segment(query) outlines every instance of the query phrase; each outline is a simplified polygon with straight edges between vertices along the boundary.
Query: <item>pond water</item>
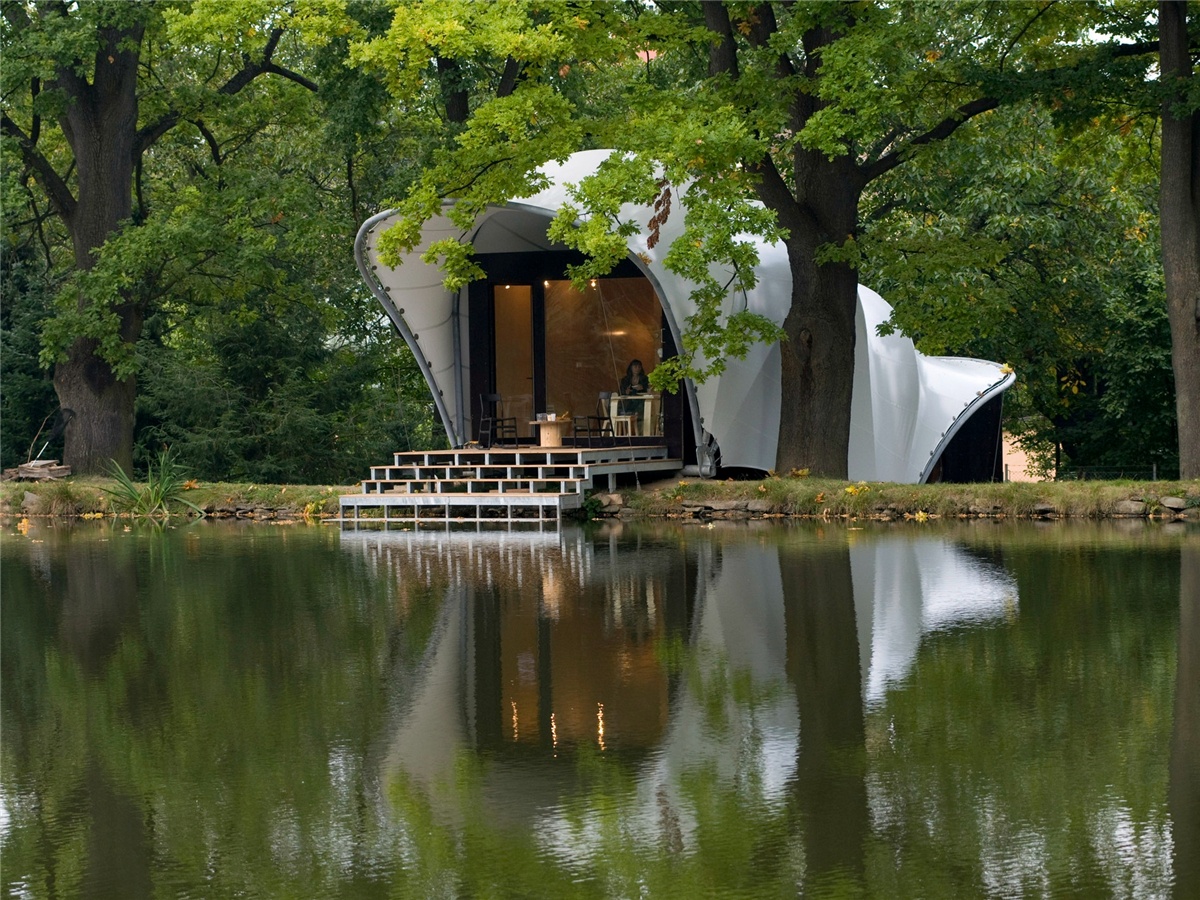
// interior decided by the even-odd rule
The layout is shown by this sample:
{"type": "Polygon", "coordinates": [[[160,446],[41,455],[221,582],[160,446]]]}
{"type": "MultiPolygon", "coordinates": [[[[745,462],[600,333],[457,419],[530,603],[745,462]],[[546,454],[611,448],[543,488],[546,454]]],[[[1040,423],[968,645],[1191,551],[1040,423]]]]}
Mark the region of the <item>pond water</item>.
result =
{"type": "Polygon", "coordinates": [[[5,526],[0,561],[2,700],[0,830],[3,896],[48,898],[699,897],[1196,897],[1200,886],[1200,529],[1136,523],[710,527],[611,523],[553,531],[371,532],[206,523],[159,528],[104,524],[5,526]]]}

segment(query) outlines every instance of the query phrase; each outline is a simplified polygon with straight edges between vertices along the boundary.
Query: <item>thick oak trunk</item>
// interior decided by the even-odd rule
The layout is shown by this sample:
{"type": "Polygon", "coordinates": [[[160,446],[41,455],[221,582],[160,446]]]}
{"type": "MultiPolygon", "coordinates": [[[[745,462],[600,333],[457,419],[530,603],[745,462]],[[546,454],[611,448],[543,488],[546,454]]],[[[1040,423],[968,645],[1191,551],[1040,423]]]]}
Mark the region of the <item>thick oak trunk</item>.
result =
{"type": "MultiPolygon", "coordinates": [[[[136,91],[138,52],[142,31],[140,26],[129,29],[100,28],[101,51],[97,54],[93,82],[89,84],[66,64],[59,68],[58,83],[71,100],[59,121],[75,155],[78,201],[64,217],[72,238],[76,267],[83,272],[91,269],[104,242],[116,233],[131,216],[138,108],[136,91]]],[[[69,348],[67,360],[56,365],[53,381],[61,406],[75,412],[64,434],[64,460],[78,474],[105,472],[112,459],[129,472],[132,468],[135,379],[117,379],[108,363],[98,355],[96,341],[80,339],[69,348]]],[[[127,302],[116,307],[122,341],[133,343],[141,335],[142,313],[135,303],[127,302]]],[[[82,309],[97,300],[82,295],[77,301],[82,309]]]]}
{"type": "Polygon", "coordinates": [[[1172,342],[1172,358],[1175,380],[1181,478],[1200,478],[1200,114],[1181,115],[1176,103],[1181,101],[1193,74],[1188,50],[1187,3],[1163,2],[1159,5],[1161,67],[1165,84],[1176,86],[1175,96],[1163,105],[1160,207],[1164,275],[1172,342]]]}
{"type": "Polygon", "coordinates": [[[114,461],[127,472],[132,472],[132,453],[136,383],[134,378],[117,379],[108,363],[98,357],[92,340],[79,340],[70,348],[67,360],[56,365],[53,378],[60,405],[74,413],[65,432],[64,460],[76,474],[109,472],[110,460],[114,461]]]}
{"type": "Polygon", "coordinates": [[[816,262],[823,248],[842,247],[856,235],[858,205],[862,183],[849,158],[829,159],[822,154],[800,151],[796,157],[796,199],[783,202],[777,193],[772,199],[789,234],[786,244],[792,280],[791,307],[783,325],[787,338],[782,343],[780,434],[776,457],[776,471],[782,473],[801,468],[826,477],[845,478],[847,474],[856,335],[857,273],[848,262],[816,262]]]}
{"type": "MultiPolygon", "coordinates": [[[[777,215],[788,236],[785,240],[792,282],[791,304],[783,325],[786,338],[781,344],[781,403],[775,471],[808,470],[815,475],[838,478],[847,477],[856,332],[857,275],[849,261],[819,263],[819,258],[846,245],[856,237],[859,199],[867,180],[850,155],[829,158],[824,152],[796,146],[790,186],[772,160],[767,157],[751,166],[760,177],[757,186],[760,200],[777,215]]],[[[717,4],[706,4],[706,22],[721,38],[710,53],[710,71],[736,76],[738,71],[732,25],[717,4]]],[[[822,49],[837,41],[837,32],[822,26],[804,32],[804,74],[811,82],[819,77],[822,49]]],[[[813,90],[795,92],[790,113],[794,130],[799,133],[824,104],[813,90]]],[[[751,27],[751,42],[766,48],[777,25],[770,5],[758,6],[751,27]]],[[[776,76],[789,79],[797,74],[789,57],[781,56],[776,63],[776,76]]]]}
{"type": "Polygon", "coordinates": [[[792,307],[783,325],[788,339],[782,343],[781,401],[778,450],[775,455],[775,472],[806,469],[829,478],[847,478],[847,455],[850,450],[850,410],[854,379],[854,310],[857,298],[857,280],[849,265],[818,266],[805,259],[792,256],[792,307]]]}
{"type": "Polygon", "coordinates": [[[793,282],[792,305],[783,327],[788,337],[782,344],[781,413],[776,472],[786,473],[794,469],[806,469],[826,477],[845,478],[847,474],[855,344],[856,277],[853,270],[844,265],[815,266],[809,258],[790,254],[793,282]]]}

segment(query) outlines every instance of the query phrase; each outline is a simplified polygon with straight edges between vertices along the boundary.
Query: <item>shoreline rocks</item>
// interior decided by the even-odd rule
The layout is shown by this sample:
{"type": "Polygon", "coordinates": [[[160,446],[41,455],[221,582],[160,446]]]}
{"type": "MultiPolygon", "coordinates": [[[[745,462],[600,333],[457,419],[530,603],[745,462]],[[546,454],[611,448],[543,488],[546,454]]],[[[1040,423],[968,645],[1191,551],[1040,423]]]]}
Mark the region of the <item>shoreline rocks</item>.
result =
{"type": "Polygon", "coordinates": [[[993,519],[1065,519],[1069,518],[1164,519],[1175,521],[1200,521],[1200,499],[1190,500],[1169,495],[1154,499],[1124,499],[1116,501],[1109,511],[1083,514],[1063,510],[1049,500],[1037,501],[1026,511],[1006,511],[1000,504],[977,499],[955,513],[935,514],[919,509],[907,510],[895,504],[876,505],[868,511],[853,513],[843,511],[803,512],[789,511],[763,498],[680,498],[667,507],[645,510],[630,506],[625,496],[619,493],[595,492],[593,514],[597,518],[660,518],[710,520],[725,520],[783,518],[810,519],[846,519],[859,518],[880,521],[911,519],[919,521],[942,517],[993,519]]]}

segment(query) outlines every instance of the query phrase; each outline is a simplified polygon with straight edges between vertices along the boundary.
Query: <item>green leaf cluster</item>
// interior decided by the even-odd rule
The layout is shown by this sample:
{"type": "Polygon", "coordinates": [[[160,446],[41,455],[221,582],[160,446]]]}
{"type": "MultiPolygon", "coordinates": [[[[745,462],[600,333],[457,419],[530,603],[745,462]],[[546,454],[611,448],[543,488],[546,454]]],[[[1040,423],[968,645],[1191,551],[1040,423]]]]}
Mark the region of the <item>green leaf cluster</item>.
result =
{"type": "Polygon", "coordinates": [[[1015,107],[990,114],[979,127],[966,126],[956,142],[930,149],[882,182],[867,203],[863,279],[895,304],[890,325],[913,337],[922,352],[994,359],[1012,364],[1019,382],[1006,401],[1006,426],[1046,460],[1061,446],[1063,464],[1098,466],[1157,463],[1165,473],[1177,464],[1169,332],[1163,300],[1152,123],[1130,118],[1096,122],[1089,131],[1060,130],[1044,107],[1015,107]]]}

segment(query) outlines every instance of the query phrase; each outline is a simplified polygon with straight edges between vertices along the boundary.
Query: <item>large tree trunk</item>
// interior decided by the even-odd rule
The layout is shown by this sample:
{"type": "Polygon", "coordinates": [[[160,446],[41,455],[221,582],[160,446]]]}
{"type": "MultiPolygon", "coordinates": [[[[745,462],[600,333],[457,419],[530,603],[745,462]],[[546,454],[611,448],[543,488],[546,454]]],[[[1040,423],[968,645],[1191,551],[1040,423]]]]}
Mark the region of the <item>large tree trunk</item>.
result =
{"type": "Polygon", "coordinates": [[[792,280],[792,303],[783,327],[788,338],[782,343],[781,401],[779,442],[776,457],[776,471],[782,473],[801,468],[826,477],[847,478],[856,335],[857,273],[848,262],[816,262],[820,249],[832,245],[842,246],[856,234],[861,180],[848,157],[829,160],[823,154],[799,151],[795,167],[798,200],[777,205],[791,206],[779,218],[790,232],[786,243],[792,280]]]}
{"type": "MultiPolygon", "coordinates": [[[[138,124],[137,71],[143,26],[99,28],[100,47],[96,55],[94,80],[90,85],[67,63],[60,66],[56,81],[70,100],[59,122],[75,156],[78,200],[64,216],[71,234],[76,267],[83,272],[94,267],[99,249],[132,214],[132,180],[138,124]]],[[[96,341],[79,339],[69,348],[67,360],[56,365],[53,381],[61,405],[75,412],[65,432],[64,460],[77,474],[105,472],[111,459],[131,472],[136,384],[132,378],[118,379],[107,362],[98,355],[96,341]]],[[[127,302],[116,307],[122,341],[134,343],[141,333],[142,313],[135,303],[127,302]]],[[[81,296],[78,302],[81,308],[98,301],[81,296]]]]}
{"type": "MultiPolygon", "coordinates": [[[[849,261],[817,263],[818,256],[828,248],[843,247],[856,236],[859,199],[867,181],[849,154],[830,159],[824,152],[797,147],[792,158],[793,176],[790,187],[770,158],[756,162],[759,198],[775,213],[788,234],[785,242],[792,281],[791,304],[783,325],[786,338],[781,344],[781,402],[776,464],[776,472],[807,469],[814,474],[841,479],[847,476],[856,333],[857,276],[849,261]]],[[[707,24],[722,38],[710,51],[710,72],[738,76],[734,31],[725,10],[716,4],[705,4],[707,24]]],[[[837,41],[837,31],[823,26],[804,33],[805,77],[814,82],[819,76],[822,49],[837,41]]],[[[791,108],[792,128],[798,133],[824,104],[812,90],[797,91],[791,108]]],[[[767,47],[777,25],[769,3],[756,8],[750,39],[760,47],[767,47]]],[[[791,79],[796,73],[789,58],[780,56],[776,75],[791,79]]]]}
{"type": "Polygon", "coordinates": [[[136,385],[134,376],[117,380],[109,364],[95,354],[95,341],[80,339],[70,349],[68,359],[56,365],[53,378],[60,405],[74,413],[65,432],[64,460],[75,474],[96,473],[108,474],[110,461],[114,461],[128,473],[132,473],[132,455],[136,385]]]}
{"type": "Polygon", "coordinates": [[[1159,2],[1159,18],[1161,70],[1164,83],[1175,88],[1163,107],[1160,210],[1164,275],[1172,340],[1172,358],[1175,380],[1181,478],[1200,478],[1200,113],[1180,114],[1177,104],[1182,102],[1193,74],[1188,47],[1186,2],[1159,2]]]}
{"type": "Polygon", "coordinates": [[[816,265],[807,251],[794,251],[789,240],[789,259],[793,282],[791,307],[783,326],[788,339],[782,343],[781,402],[779,441],[776,457],[776,472],[786,473],[794,469],[805,469],[826,477],[847,478],[855,345],[856,279],[854,270],[843,264],[816,265]]]}

